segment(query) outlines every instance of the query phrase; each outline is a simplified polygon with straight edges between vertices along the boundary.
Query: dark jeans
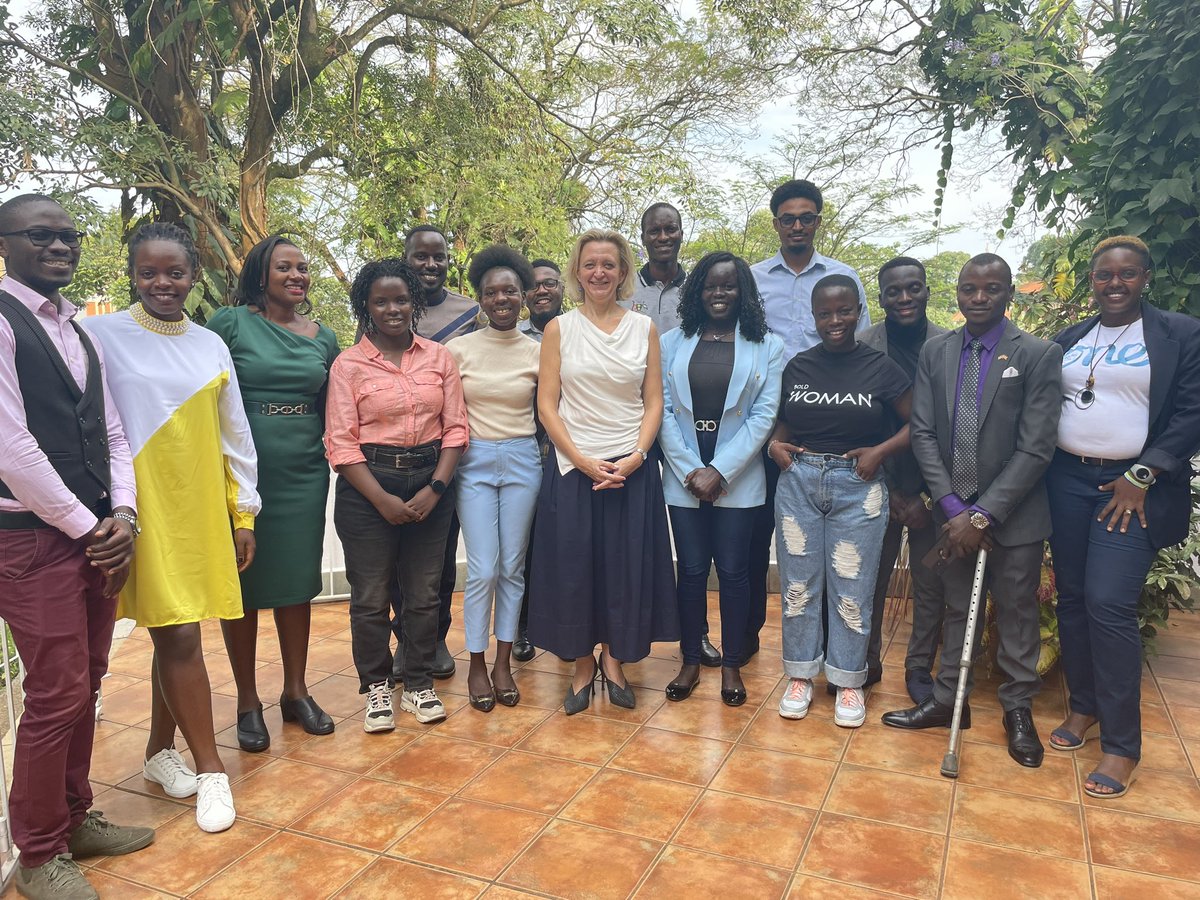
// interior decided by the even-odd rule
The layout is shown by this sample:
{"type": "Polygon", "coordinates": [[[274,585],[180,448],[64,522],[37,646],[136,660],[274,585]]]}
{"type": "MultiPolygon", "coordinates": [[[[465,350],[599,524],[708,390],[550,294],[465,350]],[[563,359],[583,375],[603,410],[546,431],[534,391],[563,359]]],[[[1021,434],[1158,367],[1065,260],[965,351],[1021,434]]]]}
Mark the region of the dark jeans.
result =
{"type": "MultiPolygon", "coordinates": [[[[445,641],[452,622],[451,605],[453,592],[456,585],[457,567],[457,551],[460,528],[457,512],[453,510],[448,530],[438,590],[439,608],[438,612],[437,641],[445,641]]],[[[403,641],[403,594],[399,572],[391,587],[390,594],[390,605],[392,612],[391,625],[392,631],[397,641],[397,656],[403,641]]]]}
{"type": "MultiPolygon", "coordinates": [[[[770,562],[770,553],[775,527],[775,496],[780,474],[779,466],[768,456],[764,447],[762,451],[766,480],[766,497],[764,505],[756,508],[750,544],[748,617],[745,635],[748,642],[755,642],[766,620],[768,578],[770,562]]],[[[728,640],[728,635],[723,633],[723,640],[728,640]]]]}
{"type": "MultiPolygon", "coordinates": [[[[360,681],[360,692],[365,693],[370,685],[381,682],[393,683],[389,617],[391,593],[398,576],[404,599],[402,613],[405,657],[404,680],[406,690],[417,691],[432,687],[431,673],[437,638],[439,602],[438,587],[442,572],[447,534],[455,503],[453,482],[425,521],[393,526],[379,515],[374,506],[341,476],[336,484],[334,524],[345,553],[347,578],[351,588],[350,611],[353,657],[360,681]]],[[[430,482],[434,464],[415,469],[399,470],[370,466],[372,473],[386,491],[407,500],[430,482]]]]}
{"type": "Polygon", "coordinates": [[[1070,694],[1071,711],[1099,718],[1103,752],[1139,760],[1141,751],[1140,696],[1142,654],[1136,606],[1156,552],[1136,516],[1132,516],[1127,533],[1106,530],[1108,520],[1097,522],[1097,516],[1113,495],[1097,488],[1121,477],[1128,466],[1089,466],[1059,451],[1046,475],[1054,531],[1050,542],[1058,596],[1057,610],[1063,669],[1070,694]]]}
{"type": "Polygon", "coordinates": [[[68,836],[84,819],[93,802],[93,790],[89,780],[95,724],[95,698],[108,663],[117,599],[103,596],[104,577],[85,557],[83,542],[70,539],[56,528],[0,531],[0,614],[7,622],[25,669],[25,710],[16,733],[10,805],[12,837],[20,851],[22,865],[34,868],[67,851],[68,836]]]}
{"type": "Polygon", "coordinates": [[[723,666],[740,667],[749,610],[749,561],[750,539],[757,513],[757,508],[726,508],[703,502],[698,508],[668,506],[674,538],[677,561],[677,598],[679,610],[683,664],[697,665],[701,662],[700,649],[702,636],[707,632],[707,582],[710,568],[715,561],[719,582],[723,666]]]}

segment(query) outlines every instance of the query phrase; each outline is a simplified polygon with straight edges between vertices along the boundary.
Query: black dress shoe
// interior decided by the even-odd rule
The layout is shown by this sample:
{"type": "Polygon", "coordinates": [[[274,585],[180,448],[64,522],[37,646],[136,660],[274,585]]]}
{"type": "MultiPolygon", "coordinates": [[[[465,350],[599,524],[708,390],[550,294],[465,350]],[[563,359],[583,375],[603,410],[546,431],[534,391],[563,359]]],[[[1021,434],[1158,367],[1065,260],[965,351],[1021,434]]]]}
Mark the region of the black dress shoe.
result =
{"type": "Polygon", "coordinates": [[[700,649],[701,665],[712,668],[720,667],[722,663],[722,654],[712,645],[707,634],[704,634],[701,638],[700,649]]]}
{"type": "Polygon", "coordinates": [[[255,753],[265,751],[270,746],[270,739],[263,715],[263,709],[261,705],[256,709],[237,714],[236,735],[240,749],[246,752],[255,753]]]}
{"type": "Polygon", "coordinates": [[[746,640],[743,651],[740,664],[743,666],[749,662],[751,658],[759,652],[760,643],[757,635],[746,640]]]}
{"type": "Polygon", "coordinates": [[[1010,756],[1022,766],[1036,768],[1042,765],[1044,754],[1044,748],[1037,733],[1030,707],[1020,707],[1004,713],[1004,725],[1008,738],[1008,751],[1010,756]]]}
{"type": "Polygon", "coordinates": [[[454,676],[456,669],[455,660],[449,651],[445,641],[438,641],[435,650],[435,657],[431,672],[432,677],[439,679],[448,679],[454,676]]]}
{"type": "Polygon", "coordinates": [[[526,662],[533,659],[536,653],[536,649],[529,639],[526,629],[519,629],[517,638],[512,647],[512,657],[521,662],[526,662]]]}
{"type": "Polygon", "coordinates": [[[307,733],[315,735],[326,735],[334,732],[334,723],[330,716],[322,710],[311,696],[306,697],[295,700],[287,700],[281,695],[279,703],[283,720],[287,722],[299,721],[302,727],[307,733]]]}
{"type": "Polygon", "coordinates": [[[905,681],[907,692],[914,703],[920,704],[933,695],[933,678],[928,670],[916,668],[906,670],[905,681]]]}
{"type": "MultiPolygon", "coordinates": [[[[911,730],[938,727],[949,727],[953,716],[953,708],[940,703],[932,697],[912,708],[884,713],[881,720],[884,724],[894,727],[911,730]]],[[[960,725],[963,730],[969,729],[971,724],[970,707],[964,703],[960,725]]]]}
{"type": "Polygon", "coordinates": [[[690,666],[685,664],[673,681],[667,685],[665,692],[667,699],[671,701],[680,701],[685,700],[692,694],[700,679],[699,667],[690,666]],[[685,678],[685,669],[695,668],[694,677],[689,680],[685,678]]]}

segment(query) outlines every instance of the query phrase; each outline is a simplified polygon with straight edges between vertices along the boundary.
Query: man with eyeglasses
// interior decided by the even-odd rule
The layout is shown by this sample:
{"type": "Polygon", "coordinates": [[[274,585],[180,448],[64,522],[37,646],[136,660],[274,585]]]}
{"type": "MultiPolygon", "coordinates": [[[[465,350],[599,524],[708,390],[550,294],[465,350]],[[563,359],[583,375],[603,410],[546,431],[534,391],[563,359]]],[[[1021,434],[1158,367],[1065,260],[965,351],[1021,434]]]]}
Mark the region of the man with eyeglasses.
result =
{"type": "Polygon", "coordinates": [[[552,319],[562,314],[564,287],[559,266],[550,259],[534,259],[531,264],[534,272],[534,288],[526,293],[525,302],[529,317],[519,323],[519,329],[537,342],[542,343],[544,329],[552,319]]]}
{"type": "Polygon", "coordinates": [[[137,525],[132,455],[106,385],[101,352],[73,320],[77,311],[59,292],[71,282],[80,258],[82,236],[65,210],[50,197],[26,193],[0,205],[0,253],[6,273],[0,280],[0,562],[0,616],[7,622],[25,669],[25,709],[17,732],[10,809],[13,839],[21,853],[15,881],[19,894],[37,900],[99,897],[74,861],[73,856],[118,855],[145,848],[155,837],[151,828],[117,826],[92,809],[93,792],[88,779],[94,734],[96,696],[108,664],[117,596],[128,575],[137,525]]]}
{"type": "MultiPolygon", "coordinates": [[[[780,242],[780,249],[775,255],[751,267],[763,302],[768,327],[784,341],[786,360],[820,343],[811,309],[812,290],[820,279],[833,274],[850,276],[857,288],[862,312],[856,328],[860,333],[870,326],[865,290],[856,272],[848,265],[818,253],[815,248],[823,207],[823,193],[811,181],[796,179],[782,183],[773,191],[770,201],[773,225],[780,242]]],[[[747,628],[745,661],[749,660],[759,649],[759,633],[766,619],[767,589],[771,543],[774,530],[774,499],[780,469],[763,451],[768,491],[765,504],[759,508],[751,541],[750,574],[750,615],[747,628]]]]}
{"type": "Polygon", "coordinates": [[[618,301],[620,306],[648,315],[654,323],[660,336],[679,326],[680,321],[677,309],[680,291],[687,274],[678,261],[683,237],[682,217],[675,207],[665,202],[656,202],[647,208],[641,217],[641,239],[647,253],[647,263],[638,270],[638,285],[629,300],[618,301]]]}

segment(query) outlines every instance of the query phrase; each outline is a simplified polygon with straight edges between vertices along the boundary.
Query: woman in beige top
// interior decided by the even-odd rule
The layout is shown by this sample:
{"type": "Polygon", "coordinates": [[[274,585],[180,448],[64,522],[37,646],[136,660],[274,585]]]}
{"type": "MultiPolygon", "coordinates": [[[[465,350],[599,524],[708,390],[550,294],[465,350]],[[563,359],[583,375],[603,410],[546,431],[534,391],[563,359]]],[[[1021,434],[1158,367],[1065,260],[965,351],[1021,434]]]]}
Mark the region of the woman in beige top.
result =
{"type": "Polygon", "coordinates": [[[456,502],[467,555],[467,577],[464,594],[463,617],[467,649],[471,655],[468,685],[471,706],[482,712],[490,712],[497,703],[515,707],[520,697],[510,669],[511,648],[516,636],[524,586],[524,559],[541,479],[540,458],[536,437],[535,410],[540,346],[516,327],[523,307],[524,292],[533,288],[533,268],[519,252],[496,244],[475,255],[467,274],[488,325],[446,344],[461,374],[470,431],[470,444],[458,467],[456,502]],[[485,663],[494,597],[497,652],[490,680],[485,663]]]}
{"type": "Polygon", "coordinates": [[[529,627],[530,641],[562,657],[576,660],[574,677],[563,706],[569,715],[588,708],[597,672],[606,680],[610,702],[631,709],[636,699],[621,670],[621,663],[645,658],[653,641],[678,641],[673,564],[659,467],[651,455],[663,414],[659,337],[649,317],[619,307],[617,301],[630,297],[635,285],[634,257],[627,241],[615,231],[590,230],[579,237],[564,273],[568,291],[580,306],[547,324],[541,350],[538,413],[553,446],[545,464],[534,535],[539,552],[531,577],[529,627]],[[592,657],[597,644],[602,645],[599,663],[592,657]]]}

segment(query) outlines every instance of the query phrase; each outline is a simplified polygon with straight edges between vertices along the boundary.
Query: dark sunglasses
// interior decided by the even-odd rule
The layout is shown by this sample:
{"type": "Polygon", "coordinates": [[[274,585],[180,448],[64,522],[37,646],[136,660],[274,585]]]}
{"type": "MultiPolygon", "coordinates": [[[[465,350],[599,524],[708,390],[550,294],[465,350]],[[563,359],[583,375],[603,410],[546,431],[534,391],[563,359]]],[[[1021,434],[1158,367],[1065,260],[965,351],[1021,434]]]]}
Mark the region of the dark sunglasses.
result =
{"type": "Polygon", "coordinates": [[[816,223],[820,217],[812,212],[799,215],[784,214],[776,217],[776,221],[782,226],[786,228],[791,228],[798,222],[805,227],[810,227],[816,223]]]}
{"type": "Polygon", "coordinates": [[[33,228],[3,233],[0,233],[0,237],[5,237],[21,235],[27,238],[32,245],[39,247],[51,247],[56,240],[60,241],[69,248],[76,248],[80,246],[86,233],[72,229],[59,230],[44,228],[33,228]]]}

